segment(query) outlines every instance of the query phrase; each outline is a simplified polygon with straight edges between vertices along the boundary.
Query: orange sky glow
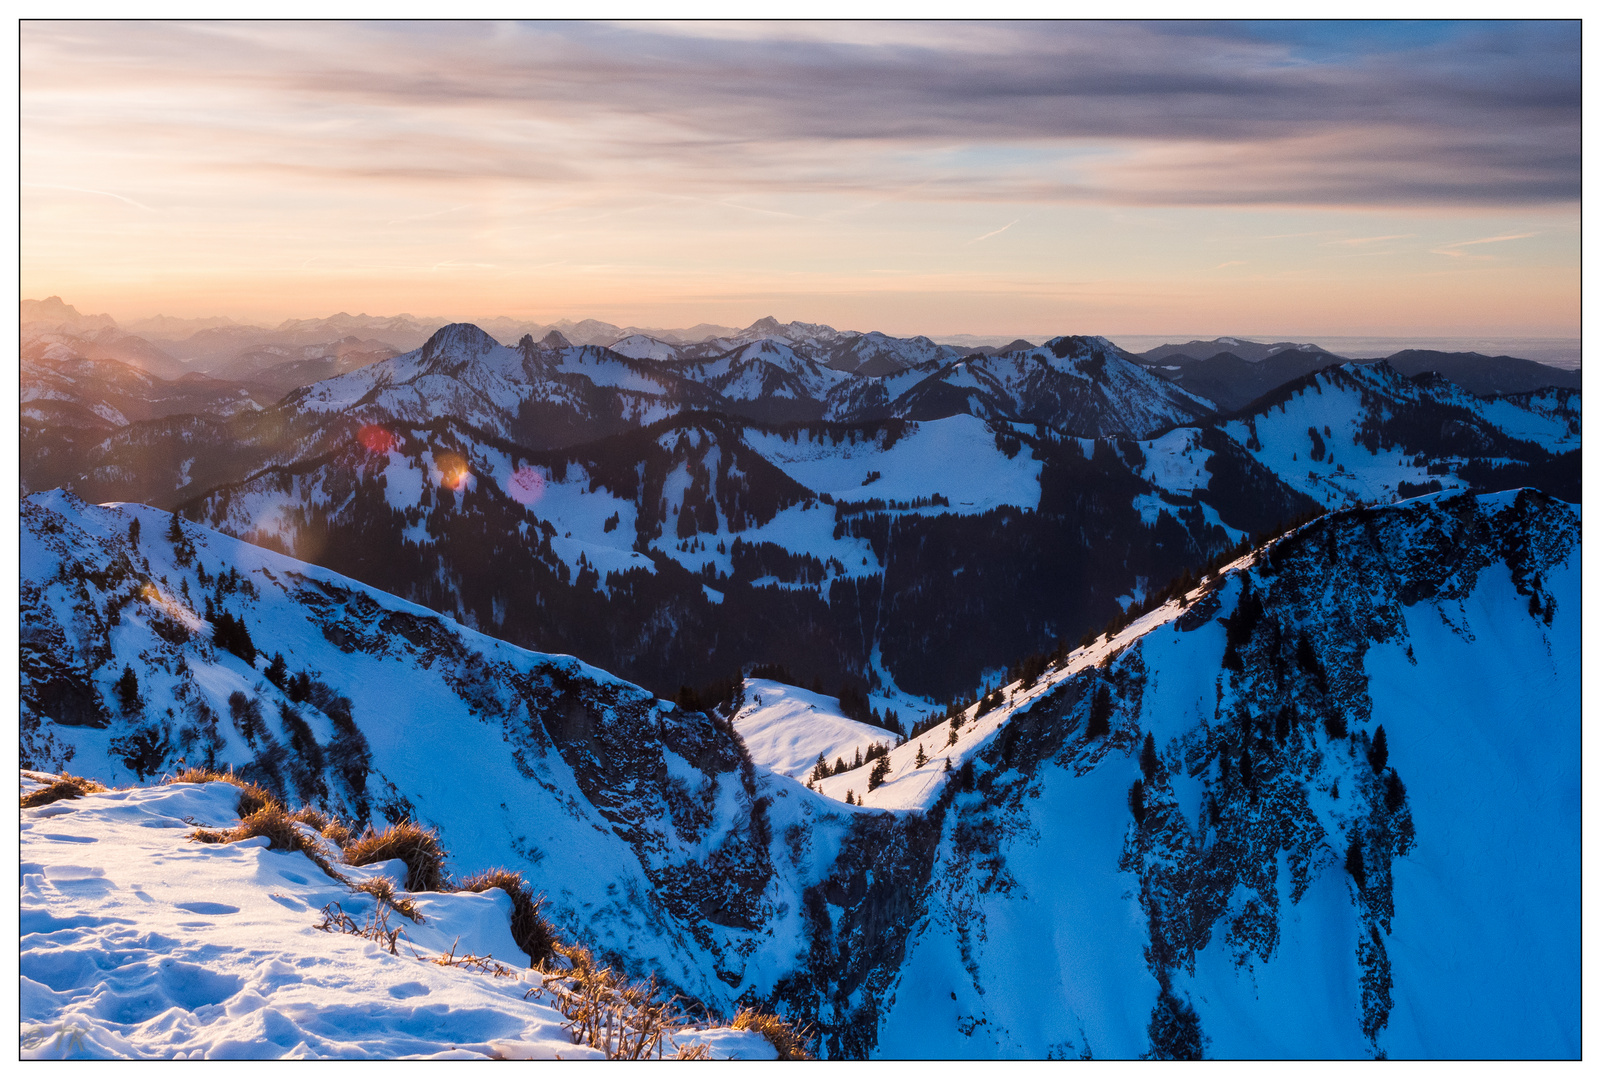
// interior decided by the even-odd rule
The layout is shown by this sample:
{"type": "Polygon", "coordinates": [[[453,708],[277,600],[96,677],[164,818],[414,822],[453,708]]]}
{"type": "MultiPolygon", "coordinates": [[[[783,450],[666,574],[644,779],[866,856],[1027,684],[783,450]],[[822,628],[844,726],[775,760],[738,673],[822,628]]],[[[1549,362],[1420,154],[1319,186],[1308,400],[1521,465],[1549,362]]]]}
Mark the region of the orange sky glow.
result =
{"type": "Polygon", "coordinates": [[[1129,24],[454,24],[23,22],[21,37],[21,288],[23,297],[59,295],[82,311],[274,321],[345,311],[452,318],[594,319],[641,326],[744,325],[764,315],[900,334],[1324,334],[1577,336],[1579,323],[1578,38],[1577,23],[1388,26],[1129,24]]]}

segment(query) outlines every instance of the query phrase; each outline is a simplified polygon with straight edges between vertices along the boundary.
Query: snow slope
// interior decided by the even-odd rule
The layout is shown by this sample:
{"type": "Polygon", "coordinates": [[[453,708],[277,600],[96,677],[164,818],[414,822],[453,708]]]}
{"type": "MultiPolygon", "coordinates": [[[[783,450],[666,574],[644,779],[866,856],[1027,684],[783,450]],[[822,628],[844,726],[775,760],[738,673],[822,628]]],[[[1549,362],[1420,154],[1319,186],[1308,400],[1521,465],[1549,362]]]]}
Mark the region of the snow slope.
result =
{"type": "Polygon", "coordinates": [[[118,780],[170,769],[180,755],[241,765],[353,819],[414,817],[439,827],[456,873],[502,862],[528,875],[561,925],[638,974],[650,969],[725,1014],[750,1001],[814,1024],[825,1057],[1369,1057],[1570,1057],[1578,1055],[1579,521],[1574,507],[1529,489],[1478,498],[1438,495],[1324,516],[1235,563],[1184,596],[1015,683],[889,752],[889,779],[869,793],[865,767],[827,778],[815,794],[787,775],[851,734],[799,691],[739,700],[732,724],[680,711],[572,659],[525,653],[325,571],[186,525],[187,563],[166,537],[167,515],[137,507],[88,507],[60,493],[24,501],[23,762],[118,780]],[[206,600],[325,687],[302,699],[284,693],[254,664],[210,642],[206,600]],[[112,685],[125,665],[137,669],[141,705],[124,710],[112,685]]]}
{"type": "Polygon", "coordinates": [[[500,864],[520,871],[548,899],[551,921],[638,974],[648,970],[728,1016],[742,992],[760,995],[794,962],[798,893],[826,866],[777,859],[784,827],[803,816],[821,834],[841,827],[827,801],[787,779],[758,787],[732,737],[701,714],[684,714],[640,689],[572,659],[527,652],[321,569],[192,525],[184,530],[193,554],[186,565],[165,536],[169,516],[142,506],[90,507],[59,491],[25,500],[23,710],[22,758],[29,768],[70,769],[109,784],[136,783],[188,764],[231,765],[295,805],[310,801],[354,824],[415,819],[440,828],[454,874],[500,864]],[[283,653],[288,675],[311,679],[310,697],[292,694],[266,677],[271,652],[248,661],[210,641],[213,621],[194,610],[207,605],[242,619],[258,648],[283,653]],[[125,711],[112,687],[126,667],[137,671],[139,702],[125,711]],[[136,518],[143,525],[140,545],[129,544],[128,529],[136,518]]]}
{"type": "MultiPolygon", "coordinates": [[[[370,939],[316,929],[325,905],[336,904],[359,924],[373,916],[375,900],[331,878],[302,853],[269,850],[265,837],[218,846],[187,841],[194,823],[216,828],[236,825],[239,789],[225,782],[114,790],[21,811],[21,1055],[25,1058],[132,1058],[197,1059],[599,1058],[601,1051],[577,1044],[509,930],[512,901],[503,891],[413,894],[421,924],[390,911],[388,926],[402,930],[396,956],[370,939]],[[443,956],[471,954],[502,965],[503,977],[433,962],[443,956]]],[[[714,1057],[773,1058],[773,1049],[756,1032],[684,1028],[676,1034],[676,1044],[706,1044],[714,1057]]],[[[355,884],[376,875],[405,880],[389,863],[359,868],[338,863],[335,868],[355,884]]],[[[53,777],[24,771],[21,786],[24,795],[53,777]]],[[[677,1050],[671,1036],[663,1049],[670,1058],[677,1050]]]]}
{"type": "Polygon", "coordinates": [[[898,438],[873,437],[839,442],[812,431],[793,438],[752,429],[744,435],[747,443],[804,486],[839,501],[883,500],[909,502],[939,494],[949,500],[949,507],[931,505],[911,512],[979,514],[1006,504],[1033,510],[1039,503],[1039,463],[1024,452],[1008,456],[998,447],[992,425],[973,415],[959,415],[910,425],[898,438]]]}
{"type": "Polygon", "coordinates": [[[1381,362],[1328,369],[1271,394],[1249,414],[1223,423],[1222,430],[1291,486],[1327,506],[1395,500],[1406,483],[1417,489],[1436,481],[1446,490],[1466,490],[1470,483],[1458,474],[1469,457],[1495,461],[1526,460],[1534,443],[1533,453],[1559,454],[1578,448],[1578,396],[1568,391],[1485,400],[1438,379],[1406,379],[1381,362]]]}
{"type": "Polygon", "coordinates": [[[769,679],[746,679],[744,695],[746,704],[731,719],[757,767],[805,782],[821,754],[831,765],[840,757],[849,761],[873,744],[892,743],[895,739],[884,729],[850,719],[838,711],[838,699],[769,679]]]}
{"type": "MultiPolygon", "coordinates": [[[[1570,509],[1534,493],[1510,493],[1473,500],[1436,498],[1323,519],[1235,569],[1215,594],[1193,594],[1185,614],[1147,623],[1108,664],[1004,716],[968,756],[976,777],[950,800],[927,918],[913,934],[898,986],[885,1005],[879,1047],[887,1056],[1130,1056],[1198,1050],[1214,1057],[1575,1057],[1579,1052],[1578,524],[1570,509]],[[1239,645],[1239,674],[1221,661],[1249,584],[1266,606],[1257,631],[1239,645]],[[1142,827],[1128,809],[1144,731],[1153,734],[1157,757],[1142,827]],[[1075,735],[1100,684],[1110,690],[1110,734],[1101,743],[1075,735]],[[1388,730],[1390,773],[1369,766],[1379,725],[1388,730]],[[1344,870],[1349,839],[1360,841],[1365,881],[1344,870]],[[1249,784],[1234,760],[1247,736],[1256,769],[1249,784]],[[1278,666],[1306,632],[1315,658],[1278,666]],[[1392,772],[1405,783],[1395,808],[1382,794],[1392,772]],[[1288,734],[1273,733],[1274,716],[1290,703],[1288,734]],[[1324,730],[1338,719],[1350,738],[1324,730]]],[[[892,799],[890,784],[867,797],[892,799]]]]}

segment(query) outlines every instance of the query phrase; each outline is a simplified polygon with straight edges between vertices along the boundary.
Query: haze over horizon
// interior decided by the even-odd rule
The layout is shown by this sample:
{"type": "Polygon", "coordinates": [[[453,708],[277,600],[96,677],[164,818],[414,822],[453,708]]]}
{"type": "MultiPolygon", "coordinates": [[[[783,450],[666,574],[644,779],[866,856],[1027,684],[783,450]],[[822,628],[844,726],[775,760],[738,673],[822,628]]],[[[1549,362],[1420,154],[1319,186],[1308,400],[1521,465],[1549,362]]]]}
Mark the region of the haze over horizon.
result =
{"type": "Polygon", "coordinates": [[[265,325],[343,311],[447,313],[451,319],[603,320],[622,326],[747,325],[763,315],[901,335],[1041,336],[1065,332],[1186,339],[1294,328],[1294,337],[1576,338],[1579,324],[1579,42],[1578,23],[860,23],[660,24],[27,22],[21,28],[21,294],[61,297],[86,314],[231,318],[265,325]]]}

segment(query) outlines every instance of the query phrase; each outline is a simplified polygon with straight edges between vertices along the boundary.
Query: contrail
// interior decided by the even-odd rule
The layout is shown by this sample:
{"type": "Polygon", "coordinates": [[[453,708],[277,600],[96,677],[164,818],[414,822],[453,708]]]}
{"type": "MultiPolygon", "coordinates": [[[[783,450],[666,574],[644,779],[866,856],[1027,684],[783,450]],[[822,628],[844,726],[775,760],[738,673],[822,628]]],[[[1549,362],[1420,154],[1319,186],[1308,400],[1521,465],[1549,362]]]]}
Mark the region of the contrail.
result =
{"type": "Polygon", "coordinates": [[[1003,227],[982,235],[967,242],[968,245],[984,240],[1004,232],[1022,219],[1015,219],[1003,227]]]}
{"type": "Polygon", "coordinates": [[[130,198],[111,192],[95,189],[90,189],[61,185],[33,183],[24,183],[20,186],[94,194],[109,197],[125,202],[149,213],[160,213],[155,210],[130,198]]]}

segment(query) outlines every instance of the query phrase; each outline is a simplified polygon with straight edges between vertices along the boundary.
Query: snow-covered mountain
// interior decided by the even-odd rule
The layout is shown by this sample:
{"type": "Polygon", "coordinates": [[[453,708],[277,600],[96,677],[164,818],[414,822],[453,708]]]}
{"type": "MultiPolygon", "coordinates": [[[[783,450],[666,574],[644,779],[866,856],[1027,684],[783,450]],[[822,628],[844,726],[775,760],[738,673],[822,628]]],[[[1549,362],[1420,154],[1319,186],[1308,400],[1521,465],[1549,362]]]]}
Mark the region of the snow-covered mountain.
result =
{"type": "Polygon", "coordinates": [[[1491,357],[1472,352],[1465,353],[1415,349],[1402,351],[1385,358],[1386,363],[1400,373],[1411,376],[1432,372],[1476,395],[1490,397],[1537,392],[1550,388],[1578,391],[1583,383],[1579,370],[1566,370],[1530,360],[1506,356],[1491,357]]]}
{"type": "Polygon", "coordinates": [[[1581,426],[1580,399],[1575,391],[1558,391],[1483,399],[1441,379],[1424,375],[1409,379],[1382,362],[1329,368],[1289,383],[1218,424],[1218,428],[1286,483],[1326,506],[1403,498],[1429,490],[1495,490],[1530,484],[1567,499],[1578,501],[1581,426]]]}
{"type": "Polygon", "coordinates": [[[506,348],[474,326],[444,328],[419,349],[299,390],[268,409],[148,420],[85,435],[67,449],[28,442],[24,483],[71,483],[88,499],[130,497],[184,507],[187,515],[339,570],[529,647],[574,651],[664,695],[794,653],[793,670],[835,692],[845,681],[942,700],[1019,655],[1073,639],[1236,543],[1322,509],[1446,490],[1490,491],[1528,484],[1577,500],[1579,400],[1569,391],[1483,400],[1433,378],[1406,379],[1383,365],[1345,366],[1295,380],[1241,413],[1175,424],[1201,406],[1097,339],[1057,339],[1041,349],[912,368],[879,379],[829,369],[768,338],[704,361],[643,361],[552,336],[506,348]],[[1062,438],[1060,424],[1126,433],[1096,439],[1062,438]],[[741,408],[788,422],[760,424],[728,415],[741,408]],[[1045,415],[1040,424],[1014,427],[1006,416],[1045,415]],[[1165,433],[1136,440],[1127,433],[1166,425],[1165,433]],[[823,410],[825,422],[792,426],[823,410]]]}
{"type": "MultiPolygon", "coordinates": [[[[1208,342],[1193,341],[1183,345],[1164,345],[1132,357],[1190,392],[1214,402],[1224,410],[1237,410],[1284,384],[1321,369],[1346,364],[1349,358],[1328,352],[1317,345],[1282,342],[1269,345],[1235,338],[1221,338],[1208,342]]],[[[1582,385],[1579,373],[1520,358],[1409,349],[1382,358],[1391,368],[1408,377],[1434,373],[1473,394],[1488,398],[1557,388],[1578,391],[1582,385]]],[[[1381,362],[1377,359],[1355,360],[1359,365],[1381,362]]]]}
{"type": "Polygon", "coordinates": [[[325,571],[190,525],[168,540],[169,515],[137,506],[97,508],[58,493],[26,500],[23,760],[28,768],[70,769],[115,784],[156,778],[179,762],[231,767],[286,799],[320,806],[352,824],[418,819],[440,829],[455,872],[514,864],[547,899],[547,917],[636,974],[650,970],[727,1016],[741,997],[767,997],[775,975],[795,965],[803,888],[826,864],[855,813],[802,788],[757,775],[730,728],[704,714],[687,712],[572,658],[528,653],[325,571]],[[250,647],[217,629],[240,619],[250,647]],[[793,840],[801,824],[818,845],[814,856],[793,840]],[[115,687],[127,668],[137,685],[125,694],[115,687]]]}
{"type": "Polygon", "coordinates": [[[887,421],[871,429],[771,427],[710,416],[678,417],[598,443],[557,452],[530,451],[452,422],[369,425],[319,457],[265,470],[184,506],[184,514],[237,536],[319,562],[527,647],[575,652],[662,693],[731,676],[750,663],[782,663],[833,692],[846,680],[946,699],[991,669],[1097,627],[1184,570],[1248,537],[1316,511],[1320,506],[1276,479],[1239,446],[1215,432],[1184,429],[1150,442],[1044,439],[966,414],[925,422],[887,421]]]}
{"type": "Polygon", "coordinates": [[[280,396],[292,390],[339,375],[396,355],[399,351],[385,342],[348,335],[341,339],[308,345],[268,343],[258,348],[247,350],[222,363],[210,366],[207,372],[212,378],[237,378],[272,387],[280,396]]]}
{"type": "Polygon", "coordinates": [[[1058,337],[1036,350],[971,357],[947,364],[894,399],[890,407],[894,415],[917,419],[930,419],[961,412],[1047,426],[1081,436],[1123,436],[1141,438],[1212,413],[1214,404],[1176,387],[1128,359],[1106,338],[1058,337]]]}
{"type": "Polygon", "coordinates": [[[122,782],[204,759],[240,766],[281,791],[360,818],[414,817],[437,826],[458,861],[512,865],[544,889],[569,929],[721,1008],[753,1001],[814,1023],[824,1056],[1568,1057],[1579,1050],[1579,521],[1571,505],[1529,490],[1480,497],[1441,495],[1321,517],[1090,646],[1021,663],[1020,677],[934,717],[885,757],[807,786],[785,774],[810,710],[750,684],[734,723],[679,710],[574,659],[527,653],[344,578],[140,507],[89,507],[62,493],[23,502],[23,764],[122,782]],[[735,731],[751,731],[762,757],[747,756],[735,731]]]}

